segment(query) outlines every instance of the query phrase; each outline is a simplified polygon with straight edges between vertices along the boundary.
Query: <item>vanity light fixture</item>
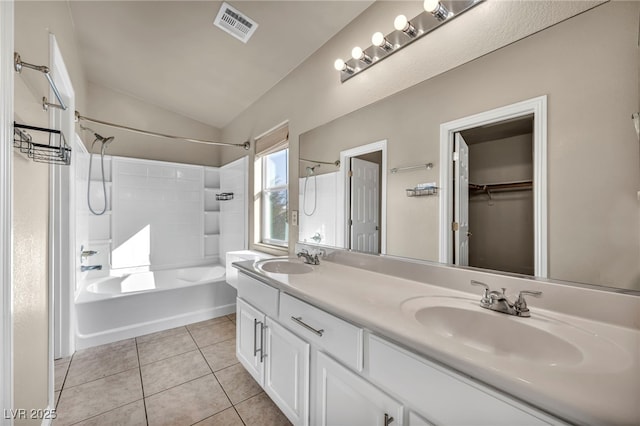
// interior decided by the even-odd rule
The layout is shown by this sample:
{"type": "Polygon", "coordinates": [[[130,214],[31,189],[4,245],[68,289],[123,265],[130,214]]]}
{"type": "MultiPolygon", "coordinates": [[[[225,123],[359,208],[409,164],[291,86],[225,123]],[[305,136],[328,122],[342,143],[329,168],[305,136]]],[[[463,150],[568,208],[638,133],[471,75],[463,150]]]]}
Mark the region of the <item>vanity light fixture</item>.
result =
{"type": "Polygon", "coordinates": [[[439,0],[424,0],[423,6],[426,12],[430,13],[439,21],[443,21],[453,16],[453,14],[444,6],[442,4],[439,0]]]}
{"type": "Polygon", "coordinates": [[[396,17],[394,21],[394,26],[397,31],[402,31],[408,36],[412,38],[417,36],[418,32],[412,24],[407,18],[406,16],[401,14],[396,17]]]}
{"type": "Polygon", "coordinates": [[[371,56],[367,55],[360,47],[357,46],[352,49],[352,58],[356,60],[360,60],[366,64],[371,64],[372,60],[371,56]]]}
{"type": "Polygon", "coordinates": [[[382,32],[377,32],[372,35],[372,36],[371,40],[373,45],[383,49],[386,51],[390,51],[393,50],[394,46],[388,41],[382,32]]]}
{"type": "Polygon", "coordinates": [[[395,30],[387,34],[380,32],[374,33],[371,39],[372,46],[366,48],[354,47],[352,51],[352,57],[347,60],[337,59],[334,64],[335,69],[340,72],[341,83],[379,62],[387,57],[442,25],[447,23],[468,10],[483,2],[485,0],[424,0],[423,5],[424,11],[410,20],[404,15],[398,15],[393,22],[395,30]]]}

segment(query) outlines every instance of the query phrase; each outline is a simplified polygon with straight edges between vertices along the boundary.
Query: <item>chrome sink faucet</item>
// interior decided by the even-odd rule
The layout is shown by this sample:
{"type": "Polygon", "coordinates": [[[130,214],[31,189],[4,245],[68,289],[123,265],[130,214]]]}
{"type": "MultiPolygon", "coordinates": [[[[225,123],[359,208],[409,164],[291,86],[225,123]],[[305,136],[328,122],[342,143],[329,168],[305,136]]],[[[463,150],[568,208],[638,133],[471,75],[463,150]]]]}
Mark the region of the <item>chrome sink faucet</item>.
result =
{"type": "Polygon", "coordinates": [[[514,302],[509,301],[505,293],[506,288],[502,288],[502,292],[493,290],[490,290],[489,286],[484,283],[475,280],[471,280],[471,285],[484,287],[484,292],[480,302],[480,306],[494,311],[522,317],[530,317],[530,311],[528,308],[524,295],[530,295],[536,297],[540,297],[543,293],[539,291],[534,291],[524,290],[520,292],[517,298],[514,302]]]}
{"type": "Polygon", "coordinates": [[[311,255],[306,249],[302,249],[297,255],[298,258],[303,257],[304,259],[304,263],[310,264],[313,265],[318,265],[320,264],[320,260],[317,252],[313,255],[311,255]]]}

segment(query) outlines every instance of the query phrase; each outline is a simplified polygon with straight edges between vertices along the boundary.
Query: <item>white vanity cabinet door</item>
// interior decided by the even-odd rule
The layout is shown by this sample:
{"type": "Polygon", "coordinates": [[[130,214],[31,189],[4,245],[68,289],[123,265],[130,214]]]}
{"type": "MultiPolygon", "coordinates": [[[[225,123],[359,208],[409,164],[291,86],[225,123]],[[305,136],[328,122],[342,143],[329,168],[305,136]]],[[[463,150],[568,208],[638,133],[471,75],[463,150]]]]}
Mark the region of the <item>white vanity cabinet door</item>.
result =
{"type": "Polygon", "coordinates": [[[403,406],[362,378],[336,362],[323,353],[319,352],[317,357],[315,381],[315,405],[316,403],[314,425],[329,426],[339,425],[360,426],[401,426],[403,422],[403,406]]]}
{"type": "Polygon", "coordinates": [[[236,354],[239,360],[256,381],[262,386],[264,382],[264,369],[263,356],[262,352],[264,343],[264,327],[265,315],[261,312],[250,305],[238,297],[237,302],[236,319],[236,354]]]}
{"type": "Polygon", "coordinates": [[[418,411],[436,424],[467,424],[493,426],[503,425],[536,426],[561,423],[545,414],[508,397],[495,392],[454,372],[420,357],[378,337],[368,335],[368,354],[369,379],[401,398],[410,407],[418,411]]]}
{"type": "Polygon", "coordinates": [[[265,391],[294,425],[309,425],[309,344],[281,326],[270,318],[266,318],[266,334],[264,363],[265,367],[265,374],[264,387],[265,391]]]}

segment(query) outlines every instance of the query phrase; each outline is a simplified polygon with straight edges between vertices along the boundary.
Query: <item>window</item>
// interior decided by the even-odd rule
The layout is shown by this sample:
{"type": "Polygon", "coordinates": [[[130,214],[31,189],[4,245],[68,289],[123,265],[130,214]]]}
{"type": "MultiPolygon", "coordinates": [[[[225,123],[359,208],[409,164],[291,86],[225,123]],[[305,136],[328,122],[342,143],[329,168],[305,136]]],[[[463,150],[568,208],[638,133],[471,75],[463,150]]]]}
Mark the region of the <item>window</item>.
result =
{"type": "Polygon", "coordinates": [[[288,242],[288,147],[275,152],[262,156],[261,160],[262,164],[262,179],[261,214],[262,218],[261,227],[261,242],[286,247],[288,242]]]}
{"type": "Polygon", "coordinates": [[[253,241],[264,244],[287,248],[288,242],[288,122],[278,126],[256,139],[255,143],[256,153],[254,189],[261,194],[255,198],[255,209],[254,234],[257,238],[253,241]]]}

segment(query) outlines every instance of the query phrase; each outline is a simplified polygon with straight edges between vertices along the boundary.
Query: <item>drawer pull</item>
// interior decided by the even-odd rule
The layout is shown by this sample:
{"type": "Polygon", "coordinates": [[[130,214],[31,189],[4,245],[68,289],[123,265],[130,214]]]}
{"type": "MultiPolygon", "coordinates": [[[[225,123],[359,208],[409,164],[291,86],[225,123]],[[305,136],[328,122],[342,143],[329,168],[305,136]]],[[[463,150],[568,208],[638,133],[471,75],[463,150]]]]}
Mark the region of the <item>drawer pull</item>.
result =
{"type": "Polygon", "coordinates": [[[394,418],[390,416],[386,413],[384,415],[384,426],[389,426],[394,420],[394,418]]]}
{"type": "Polygon", "coordinates": [[[322,329],[318,330],[314,328],[302,321],[302,317],[297,317],[291,316],[291,319],[295,322],[312,332],[317,335],[321,337],[322,337],[323,333],[324,333],[324,329],[322,329]]]}

